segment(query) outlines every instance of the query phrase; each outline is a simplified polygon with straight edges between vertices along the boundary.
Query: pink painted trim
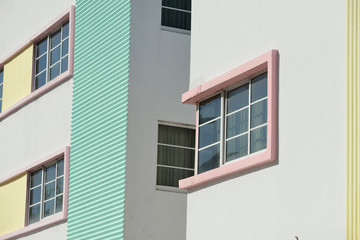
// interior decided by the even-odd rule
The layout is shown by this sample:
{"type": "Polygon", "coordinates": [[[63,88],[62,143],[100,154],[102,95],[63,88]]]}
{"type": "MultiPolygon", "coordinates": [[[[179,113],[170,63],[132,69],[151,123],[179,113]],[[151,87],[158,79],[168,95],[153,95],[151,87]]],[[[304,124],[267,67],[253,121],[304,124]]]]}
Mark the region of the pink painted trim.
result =
{"type": "Polygon", "coordinates": [[[9,233],[0,236],[0,240],[4,240],[21,237],[28,234],[48,227],[54,225],[58,223],[64,222],[68,219],[64,212],[62,212],[48,217],[36,223],[34,223],[25,227],[9,233]]]}
{"type": "Polygon", "coordinates": [[[45,85],[29,94],[10,107],[4,111],[0,113],[0,121],[1,121],[13,113],[30,103],[38,98],[51,90],[69,79],[70,77],[71,79],[72,75],[69,70],[68,70],[46,84],[45,85]]]}
{"type": "MultiPolygon", "coordinates": [[[[61,212],[45,218],[36,223],[27,226],[28,221],[27,218],[27,210],[26,211],[25,220],[26,225],[22,228],[6,234],[0,236],[0,240],[9,239],[26,235],[32,232],[37,231],[58,223],[67,221],[68,211],[68,202],[69,180],[70,152],[70,148],[71,147],[67,146],[45,157],[40,160],[33,163],[11,174],[5,178],[0,179],[0,185],[22,174],[27,173],[51,162],[64,155],[64,188],[63,207],[63,211],[61,212]]],[[[26,209],[28,208],[28,196],[27,198],[26,209]]]]}
{"type": "MultiPolygon", "coordinates": [[[[66,19],[71,18],[71,11],[75,12],[74,9],[75,9],[74,5],[71,5],[68,9],[59,15],[51,22],[36,34],[31,37],[28,41],[23,44],[22,45],[0,61],[0,67],[1,69],[3,65],[8,62],[20,53],[25,49],[34,43],[40,40],[45,36],[47,35],[59,24],[66,20],[66,19]]],[[[74,23],[74,19],[73,17],[73,21],[74,23]]]]}
{"type": "Polygon", "coordinates": [[[31,102],[35,100],[49,91],[66,81],[73,76],[74,50],[74,43],[75,21],[75,6],[72,5],[71,7],[60,15],[37,34],[32,37],[29,43],[22,47],[17,50],[7,58],[4,61],[0,62],[0,70],[7,61],[9,61],[31,44],[34,44],[41,39],[46,36],[53,30],[57,28],[60,24],[69,19],[69,53],[68,70],[58,76],[40,88],[34,91],[34,65],[34,56],[33,59],[33,66],[32,81],[31,88],[32,92],[24,98],[19,101],[4,111],[0,113],[0,121],[7,117],[31,102]]]}
{"type": "MultiPolygon", "coordinates": [[[[272,50],[216,78],[198,86],[182,95],[182,99],[183,103],[195,104],[199,101],[241,81],[250,77],[251,76],[260,72],[267,71],[268,75],[268,114],[267,118],[268,122],[267,135],[267,148],[262,151],[223,165],[218,168],[199,174],[193,176],[179,181],[179,189],[190,189],[203,184],[226,177],[245,170],[251,168],[271,162],[276,161],[277,157],[277,140],[278,134],[277,125],[278,105],[277,101],[278,64],[278,50],[272,50]]],[[[195,175],[197,172],[197,165],[195,165],[195,175]]]]}

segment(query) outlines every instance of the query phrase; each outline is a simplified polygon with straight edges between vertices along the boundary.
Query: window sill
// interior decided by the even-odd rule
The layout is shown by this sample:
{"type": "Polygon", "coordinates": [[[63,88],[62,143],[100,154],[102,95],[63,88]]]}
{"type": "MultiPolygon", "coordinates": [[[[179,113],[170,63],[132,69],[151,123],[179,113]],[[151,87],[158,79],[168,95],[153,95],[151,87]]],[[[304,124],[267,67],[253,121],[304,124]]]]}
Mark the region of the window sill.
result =
{"type": "Polygon", "coordinates": [[[178,33],[189,35],[191,35],[191,31],[183,29],[176,28],[165,26],[161,26],[160,29],[166,31],[178,33]]]}
{"type": "Polygon", "coordinates": [[[4,111],[0,113],[0,121],[1,121],[20,109],[37,99],[43,95],[61,84],[71,78],[73,74],[70,70],[67,71],[61,74],[43,86],[36,90],[31,93],[4,111]]]}
{"type": "Polygon", "coordinates": [[[177,193],[181,193],[186,194],[187,192],[187,190],[185,189],[181,189],[174,187],[164,186],[160,185],[156,185],[155,189],[159,191],[163,191],[177,193]]]}
{"type": "Polygon", "coordinates": [[[29,234],[35,231],[37,231],[48,227],[59,223],[66,222],[67,220],[67,215],[64,211],[51,216],[50,216],[40,221],[14,231],[0,236],[0,240],[4,240],[21,237],[29,234]]]}

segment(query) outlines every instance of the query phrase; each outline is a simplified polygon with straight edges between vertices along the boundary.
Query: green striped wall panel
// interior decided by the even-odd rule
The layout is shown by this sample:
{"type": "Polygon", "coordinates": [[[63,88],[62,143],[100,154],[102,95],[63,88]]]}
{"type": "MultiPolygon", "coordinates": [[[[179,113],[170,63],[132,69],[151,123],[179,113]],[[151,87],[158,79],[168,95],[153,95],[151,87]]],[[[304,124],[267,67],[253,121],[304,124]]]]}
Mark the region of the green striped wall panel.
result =
{"type": "Polygon", "coordinates": [[[71,154],[68,223],[67,238],[71,240],[92,239],[123,239],[126,149],[126,140],[128,93],[129,51],[130,27],[130,0],[116,0],[96,1],[76,0],[76,9],[74,72],[73,101],[71,139],[71,154]]]}

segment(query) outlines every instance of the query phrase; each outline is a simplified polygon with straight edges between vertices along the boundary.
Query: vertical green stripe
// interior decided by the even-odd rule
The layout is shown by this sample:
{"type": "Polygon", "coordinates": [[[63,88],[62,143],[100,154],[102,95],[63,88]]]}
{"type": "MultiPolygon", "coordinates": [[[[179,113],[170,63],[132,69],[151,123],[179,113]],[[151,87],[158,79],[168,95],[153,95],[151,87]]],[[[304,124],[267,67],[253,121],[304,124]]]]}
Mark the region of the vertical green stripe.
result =
{"type": "Polygon", "coordinates": [[[69,204],[67,238],[75,240],[87,239],[123,239],[125,179],[126,139],[128,95],[129,41],[130,33],[130,0],[115,0],[97,1],[77,0],[76,5],[74,72],[73,103],[72,117],[69,204]]]}
{"type": "Polygon", "coordinates": [[[346,216],[347,220],[346,225],[346,240],[360,240],[360,0],[347,0],[347,67],[346,71],[347,77],[347,82],[346,93],[347,99],[346,104],[347,124],[346,131],[347,177],[347,193],[346,216]]]}

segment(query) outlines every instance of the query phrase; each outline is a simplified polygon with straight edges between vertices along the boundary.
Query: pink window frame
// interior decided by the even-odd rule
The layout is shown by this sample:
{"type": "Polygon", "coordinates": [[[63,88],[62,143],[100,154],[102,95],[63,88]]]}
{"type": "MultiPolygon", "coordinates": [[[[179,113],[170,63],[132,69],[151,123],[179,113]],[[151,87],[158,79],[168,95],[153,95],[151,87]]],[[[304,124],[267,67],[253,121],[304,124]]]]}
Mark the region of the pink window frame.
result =
{"type": "Polygon", "coordinates": [[[0,121],[12,114],[36,99],[40,97],[49,91],[66,81],[73,76],[74,56],[74,44],[75,22],[75,7],[73,4],[71,7],[59,15],[39,32],[33,36],[30,40],[17,49],[7,57],[0,61],[0,69],[3,69],[4,65],[18,55],[28,47],[34,44],[33,53],[32,72],[31,89],[31,93],[4,111],[0,113],[0,121]],[[69,20],[69,53],[68,70],[56,77],[52,80],[41,87],[35,90],[34,89],[35,63],[35,46],[37,42],[41,40],[66,21],[69,20]]]}
{"type": "Polygon", "coordinates": [[[0,240],[3,240],[15,238],[27,235],[31,233],[65,221],[67,220],[68,213],[69,179],[70,153],[70,148],[71,147],[67,146],[59,150],[17,171],[4,178],[0,179],[0,185],[25,173],[29,176],[30,172],[36,170],[42,166],[50,163],[55,161],[59,158],[63,156],[64,158],[64,173],[63,206],[63,211],[47,217],[42,219],[38,222],[28,225],[28,219],[29,197],[29,177],[28,177],[26,193],[26,203],[25,218],[24,227],[9,233],[0,236],[0,240]]]}
{"type": "MultiPolygon", "coordinates": [[[[182,102],[188,104],[193,104],[198,106],[198,102],[253,76],[266,71],[268,76],[268,100],[267,104],[268,110],[267,123],[268,121],[267,134],[267,145],[266,149],[243,158],[224,164],[217,168],[198,174],[197,152],[198,148],[198,139],[196,139],[195,176],[180,180],[179,185],[179,189],[190,189],[212,181],[221,179],[243,171],[247,169],[273,162],[277,160],[278,136],[278,120],[277,122],[278,100],[278,57],[279,55],[277,50],[271,50],[237,67],[222,75],[200,85],[186,92],[182,96],[182,102]]],[[[198,132],[198,119],[199,111],[197,108],[196,113],[196,128],[198,132]]]]}

